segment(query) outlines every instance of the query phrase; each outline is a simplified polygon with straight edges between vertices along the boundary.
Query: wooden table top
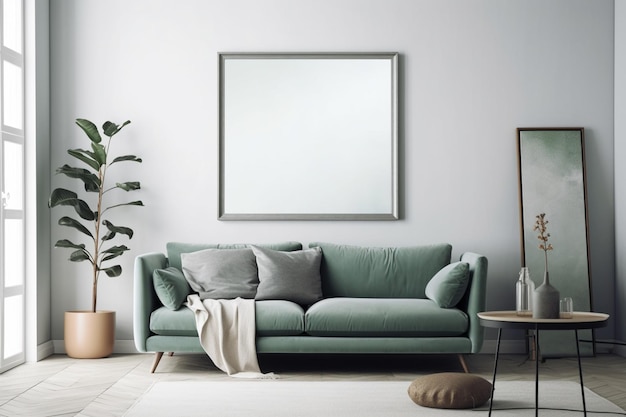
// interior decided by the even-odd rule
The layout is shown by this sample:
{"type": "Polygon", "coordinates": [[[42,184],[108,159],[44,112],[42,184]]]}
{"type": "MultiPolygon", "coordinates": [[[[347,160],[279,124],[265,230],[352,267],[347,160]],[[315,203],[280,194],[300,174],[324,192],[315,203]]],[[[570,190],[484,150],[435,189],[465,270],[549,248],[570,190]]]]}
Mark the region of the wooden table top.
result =
{"type": "Polygon", "coordinates": [[[607,325],[609,315],[604,313],[588,312],[582,312],[574,311],[571,318],[545,319],[538,319],[531,316],[523,316],[517,315],[516,311],[489,311],[476,314],[480,319],[483,326],[490,327],[513,328],[524,328],[559,329],[581,329],[603,327],[607,325]]]}

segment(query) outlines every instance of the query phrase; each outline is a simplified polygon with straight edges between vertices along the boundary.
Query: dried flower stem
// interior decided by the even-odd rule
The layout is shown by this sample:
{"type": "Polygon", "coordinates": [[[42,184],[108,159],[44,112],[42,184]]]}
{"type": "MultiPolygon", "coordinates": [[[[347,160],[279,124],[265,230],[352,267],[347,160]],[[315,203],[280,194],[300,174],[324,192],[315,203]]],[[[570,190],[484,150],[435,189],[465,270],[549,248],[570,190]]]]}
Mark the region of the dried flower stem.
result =
{"type": "Polygon", "coordinates": [[[548,261],[547,252],[554,249],[553,248],[552,244],[548,242],[550,235],[547,231],[547,224],[549,223],[545,218],[545,213],[540,213],[542,214],[537,215],[535,225],[533,229],[535,231],[539,231],[538,239],[540,240],[539,249],[544,250],[545,271],[548,271],[548,261]]]}

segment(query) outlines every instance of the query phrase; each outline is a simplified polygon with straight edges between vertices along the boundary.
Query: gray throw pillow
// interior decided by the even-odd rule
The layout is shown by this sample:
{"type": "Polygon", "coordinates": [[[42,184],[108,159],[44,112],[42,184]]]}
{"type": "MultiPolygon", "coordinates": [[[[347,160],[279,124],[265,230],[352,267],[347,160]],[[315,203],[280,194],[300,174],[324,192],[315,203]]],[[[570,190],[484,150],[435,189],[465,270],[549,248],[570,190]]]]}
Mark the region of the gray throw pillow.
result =
{"type": "Polygon", "coordinates": [[[191,293],[191,289],[183,274],[179,269],[172,267],[154,270],[153,275],[153,285],[158,298],[165,307],[171,310],[178,310],[186,300],[187,296],[191,293]]]}
{"type": "Polygon", "coordinates": [[[313,304],[322,298],[320,267],[323,252],[318,247],[301,251],[283,252],[252,246],[257,261],[259,277],[259,284],[255,300],[288,300],[304,306],[313,304]]]}
{"type": "Polygon", "coordinates": [[[184,275],[192,289],[199,293],[200,299],[233,299],[238,297],[251,299],[255,297],[258,284],[257,266],[254,253],[248,248],[243,249],[208,249],[190,253],[181,253],[181,262],[184,275]]]}
{"type": "Polygon", "coordinates": [[[433,276],[426,286],[425,291],[426,296],[437,303],[440,308],[454,308],[464,295],[468,285],[469,277],[469,264],[465,262],[456,262],[448,265],[443,268],[433,276]]]}

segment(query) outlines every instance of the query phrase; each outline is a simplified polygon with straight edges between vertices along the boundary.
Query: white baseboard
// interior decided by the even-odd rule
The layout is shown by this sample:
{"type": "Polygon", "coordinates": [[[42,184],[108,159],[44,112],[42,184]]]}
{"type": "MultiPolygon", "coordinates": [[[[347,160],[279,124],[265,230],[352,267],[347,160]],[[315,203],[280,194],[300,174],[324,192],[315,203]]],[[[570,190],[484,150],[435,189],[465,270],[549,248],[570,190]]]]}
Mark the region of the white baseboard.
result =
{"type": "Polygon", "coordinates": [[[52,341],[48,341],[37,346],[36,361],[40,361],[54,354],[55,353],[55,349],[54,345],[52,341]]]}
{"type": "Polygon", "coordinates": [[[135,347],[135,345],[134,340],[116,340],[114,347],[114,353],[121,353],[125,354],[134,353],[139,353],[135,347]]]}
{"type": "MultiPolygon", "coordinates": [[[[113,354],[121,354],[140,353],[136,350],[135,345],[133,340],[116,340],[114,346],[113,354]]],[[[53,354],[66,354],[65,348],[63,340],[53,340],[51,342],[53,346],[53,354]]]]}

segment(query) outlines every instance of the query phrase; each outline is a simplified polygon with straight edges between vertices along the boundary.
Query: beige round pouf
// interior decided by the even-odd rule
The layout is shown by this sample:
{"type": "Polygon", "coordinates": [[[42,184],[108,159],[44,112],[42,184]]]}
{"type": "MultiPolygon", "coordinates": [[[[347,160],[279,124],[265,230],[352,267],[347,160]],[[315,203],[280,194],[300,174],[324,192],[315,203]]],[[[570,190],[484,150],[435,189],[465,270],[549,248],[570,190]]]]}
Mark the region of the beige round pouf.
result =
{"type": "Polygon", "coordinates": [[[490,398],[492,385],[490,382],[479,376],[465,373],[438,373],[417,378],[410,385],[408,389],[408,395],[415,403],[421,406],[433,408],[456,409],[476,408],[481,406],[490,398]]]}

